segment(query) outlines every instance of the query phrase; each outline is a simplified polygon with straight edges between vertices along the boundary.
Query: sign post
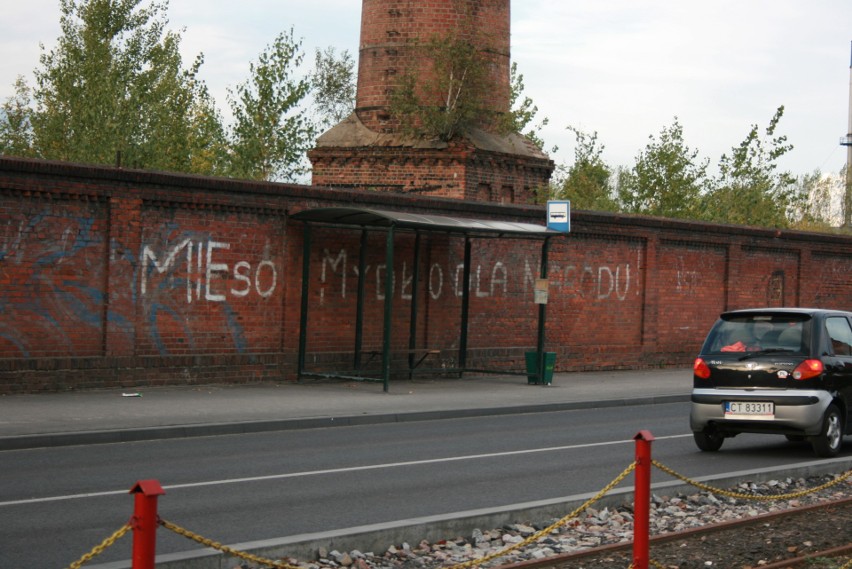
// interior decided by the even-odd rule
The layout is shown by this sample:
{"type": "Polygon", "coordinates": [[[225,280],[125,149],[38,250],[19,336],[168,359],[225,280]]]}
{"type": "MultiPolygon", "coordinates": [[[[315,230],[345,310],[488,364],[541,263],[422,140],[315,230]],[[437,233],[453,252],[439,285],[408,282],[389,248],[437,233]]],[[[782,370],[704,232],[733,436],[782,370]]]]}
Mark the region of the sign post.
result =
{"type": "MultiPolygon", "coordinates": [[[[538,305],[539,317],[536,356],[537,366],[536,383],[550,383],[545,380],[546,355],[545,351],[546,337],[546,307],[549,297],[548,264],[548,253],[551,236],[546,237],[542,246],[540,277],[536,279],[534,293],[534,302],[538,305]]],[[[568,233],[570,229],[570,201],[547,201],[547,228],[563,233],[568,233]]]]}

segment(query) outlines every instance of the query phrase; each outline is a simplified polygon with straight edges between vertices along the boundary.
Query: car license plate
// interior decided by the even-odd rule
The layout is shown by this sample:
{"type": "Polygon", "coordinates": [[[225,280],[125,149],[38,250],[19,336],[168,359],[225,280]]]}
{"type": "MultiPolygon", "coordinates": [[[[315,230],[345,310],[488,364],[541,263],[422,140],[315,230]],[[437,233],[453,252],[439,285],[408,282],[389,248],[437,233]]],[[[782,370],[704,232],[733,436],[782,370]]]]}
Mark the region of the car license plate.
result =
{"type": "Polygon", "coordinates": [[[757,419],[774,419],[774,402],[736,401],[729,401],[724,403],[725,415],[728,418],[739,417],[757,419]]]}

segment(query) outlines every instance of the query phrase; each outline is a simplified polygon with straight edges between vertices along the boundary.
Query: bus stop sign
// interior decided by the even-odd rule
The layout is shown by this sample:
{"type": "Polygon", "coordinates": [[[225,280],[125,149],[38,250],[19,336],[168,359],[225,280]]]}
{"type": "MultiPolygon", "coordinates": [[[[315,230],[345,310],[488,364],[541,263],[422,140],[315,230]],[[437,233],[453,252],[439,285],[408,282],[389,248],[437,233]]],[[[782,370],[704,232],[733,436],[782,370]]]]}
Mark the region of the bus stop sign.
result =
{"type": "Polygon", "coordinates": [[[547,201],[547,228],[565,233],[570,233],[570,201],[565,200],[563,201],[547,201]]]}

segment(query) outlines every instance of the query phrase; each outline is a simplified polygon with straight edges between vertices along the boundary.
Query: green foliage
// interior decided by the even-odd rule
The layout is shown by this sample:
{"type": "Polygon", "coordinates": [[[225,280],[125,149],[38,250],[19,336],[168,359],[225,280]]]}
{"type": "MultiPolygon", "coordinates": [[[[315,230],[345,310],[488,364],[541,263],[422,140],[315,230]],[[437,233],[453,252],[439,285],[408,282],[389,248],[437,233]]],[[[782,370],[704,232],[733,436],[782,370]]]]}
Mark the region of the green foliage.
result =
{"type": "Polygon", "coordinates": [[[602,153],[605,147],[598,144],[598,133],[594,132],[590,135],[570,125],[567,129],[574,133],[576,142],[574,153],[574,162],[567,170],[564,179],[558,183],[554,191],[555,198],[571,200],[572,208],[605,211],[618,211],[619,205],[613,195],[610,182],[612,175],[612,171],[602,158],[602,153]]]}
{"type": "Polygon", "coordinates": [[[53,50],[41,54],[39,68],[35,71],[36,85],[34,92],[36,111],[32,114],[33,145],[36,155],[48,158],[79,162],[112,163],[120,152],[124,163],[145,168],[190,171],[193,160],[190,135],[194,128],[192,114],[203,102],[205,90],[195,79],[202,60],[198,58],[188,70],[183,68],[180,52],[180,35],[165,31],[167,3],[152,2],[148,7],[140,7],[140,0],[93,0],[77,3],[72,0],[60,0],[62,34],[53,50]]]}
{"type": "MultiPolygon", "coordinates": [[[[265,179],[292,179],[306,171],[305,151],[312,146],[317,130],[304,107],[311,81],[293,77],[302,62],[301,43],[290,34],[281,34],[250,68],[251,77],[228,94],[235,122],[227,128],[205,84],[197,77],[204,58],[200,54],[189,68],[184,67],[180,54],[180,33],[166,31],[167,1],[121,0],[60,0],[62,34],[52,50],[43,49],[32,90],[21,77],[15,84],[15,94],[0,106],[0,153],[86,163],[114,164],[119,156],[123,165],[139,168],[265,179]]],[[[319,122],[327,123],[339,119],[344,107],[354,99],[353,61],[346,51],[339,59],[329,50],[316,56],[321,69],[312,75],[318,95],[319,122]]]]}
{"type": "Polygon", "coordinates": [[[556,189],[557,196],[571,200],[576,209],[590,209],[692,219],[714,222],[767,227],[792,227],[811,230],[829,230],[839,217],[832,207],[833,183],[816,172],[797,180],[790,173],[779,170],[778,161],[793,148],[785,136],[776,133],[785,108],[781,106],[776,111],[762,135],[757,125],[752,125],[745,139],[719,160],[719,176],[711,179],[707,174],[708,160],[699,160],[697,151],[692,150],[684,143],[683,130],[676,117],[672,125],[662,130],[658,137],[652,136],[632,168],[618,168],[615,173],[601,159],[603,147],[597,145],[597,133],[590,136],[573,129],[577,140],[574,163],[556,189]],[[610,190],[614,185],[617,189],[618,200],[612,198],[610,190]]]}
{"type": "Polygon", "coordinates": [[[310,82],[305,78],[297,78],[292,73],[301,65],[304,55],[301,50],[301,40],[295,40],[292,28],[289,33],[281,33],[250,66],[250,78],[229,92],[229,102],[234,118],[234,124],[230,132],[232,159],[230,174],[237,177],[260,180],[293,180],[308,170],[304,162],[305,153],[313,144],[317,129],[298,107],[310,92],[310,82]]]}
{"type": "Polygon", "coordinates": [[[230,143],[226,135],[223,125],[222,118],[212,98],[203,84],[198,84],[196,97],[192,102],[188,115],[189,121],[189,128],[186,134],[186,138],[190,159],[187,172],[204,175],[227,175],[230,167],[230,143]]]}
{"type": "MultiPolygon", "coordinates": [[[[512,62],[510,69],[510,112],[504,116],[503,127],[505,131],[521,134],[526,137],[541,150],[544,150],[545,143],[540,134],[541,130],[549,123],[549,119],[545,116],[538,124],[533,123],[538,112],[538,108],[530,97],[524,95],[525,88],[523,75],[518,70],[516,62],[512,62]]],[[[559,150],[555,145],[550,151],[554,153],[559,150]]]]}
{"type": "Polygon", "coordinates": [[[823,176],[819,169],[796,180],[794,194],[797,198],[795,205],[790,211],[791,226],[797,229],[817,231],[825,231],[830,230],[837,216],[833,206],[832,199],[833,182],[830,177],[823,176]]]}
{"type": "Polygon", "coordinates": [[[709,161],[698,161],[698,151],[690,150],[683,140],[683,129],[676,116],[672,125],[662,130],[658,139],[651,135],[649,142],[643,151],[637,156],[636,163],[630,171],[624,172],[619,181],[619,196],[626,212],[668,217],[695,218],[698,211],[700,198],[707,184],[707,176],[706,171],[709,161]]]}
{"type": "Polygon", "coordinates": [[[765,136],[761,138],[757,125],[753,125],[746,137],[739,145],[733,148],[730,155],[722,155],[719,164],[720,175],[713,189],[706,197],[702,217],[708,221],[770,227],[788,227],[791,218],[803,198],[795,192],[795,178],[787,172],[778,172],[778,160],[794,147],[787,142],[786,136],[776,136],[776,129],[785,109],[782,105],[776,111],[765,131],[765,136]]]}
{"type": "Polygon", "coordinates": [[[342,51],[338,58],[333,47],[329,47],[324,50],[317,49],[315,53],[315,61],[314,70],[310,76],[314,105],[319,116],[318,122],[325,128],[335,125],[347,117],[355,109],[356,90],[355,61],[347,50],[342,51]]]}
{"type": "Polygon", "coordinates": [[[22,76],[18,76],[14,85],[15,95],[6,100],[0,108],[0,154],[23,157],[32,157],[33,153],[32,129],[31,124],[32,117],[31,104],[31,90],[22,76]]]}
{"type": "Polygon", "coordinates": [[[489,63],[485,55],[469,42],[449,35],[445,36],[435,36],[418,48],[424,50],[425,60],[431,64],[431,73],[416,75],[410,71],[403,74],[390,99],[390,112],[399,122],[405,132],[414,137],[449,141],[465,128],[479,124],[489,115],[485,102],[489,82],[487,76],[489,63]]]}

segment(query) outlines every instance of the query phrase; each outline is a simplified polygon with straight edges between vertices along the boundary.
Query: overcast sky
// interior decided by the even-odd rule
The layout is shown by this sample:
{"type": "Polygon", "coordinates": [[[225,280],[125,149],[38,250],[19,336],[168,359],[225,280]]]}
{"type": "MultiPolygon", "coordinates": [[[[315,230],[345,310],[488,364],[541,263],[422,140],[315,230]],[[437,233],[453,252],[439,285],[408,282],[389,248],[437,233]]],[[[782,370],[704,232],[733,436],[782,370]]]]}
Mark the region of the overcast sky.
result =
{"type": "MultiPolygon", "coordinates": [[[[559,145],[554,161],[569,164],[573,161],[573,135],[564,128],[571,125],[597,135],[605,147],[604,158],[611,166],[632,166],[651,135],[657,135],[678,117],[687,144],[715,165],[721,155],[743,140],[753,123],[765,128],[778,106],[787,108],[779,130],[795,147],[781,165],[798,175],[813,171],[836,172],[846,163],[846,153],[839,140],[848,130],[852,26],[852,0],[715,0],[708,2],[665,0],[521,0],[512,3],[512,55],[525,79],[525,93],[539,106],[539,118],[548,117],[551,123],[542,134],[548,146],[559,145]]],[[[279,33],[293,27],[311,60],[315,48],[333,47],[358,55],[361,2],[357,0],[276,0],[170,0],[169,27],[182,30],[184,62],[188,66],[199,52],[206,56],[202,74],[221,110],[226,108],[225,89],[247,79],[248,65],[279,33]]],[[[52,49],[59,34],[59,0],[6,1],[0,27],[0,99],[7,99],[18,74],[31,79],[42,45],[52,49]]]]}

